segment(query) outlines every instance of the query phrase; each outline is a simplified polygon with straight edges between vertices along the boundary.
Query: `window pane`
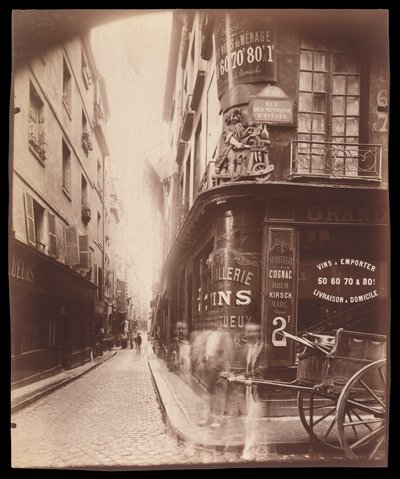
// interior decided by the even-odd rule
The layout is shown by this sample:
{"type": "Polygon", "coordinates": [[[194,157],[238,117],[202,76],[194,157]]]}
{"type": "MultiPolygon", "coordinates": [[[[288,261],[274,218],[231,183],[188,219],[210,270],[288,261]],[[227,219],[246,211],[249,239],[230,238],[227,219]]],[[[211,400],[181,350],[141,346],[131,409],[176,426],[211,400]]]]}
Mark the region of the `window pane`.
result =
{"type": "Polygon", "coordinates": [[[357,97],[348,97],[347,100],[347,107],[346,111],[347,115],[359,115],[359,98],[357,97]]]}
{"type": "Polygon", "coordinates": [[[325,116],[323,115],[314,115],[313,120],[313,133],[325,133],[325,116]]]}
{"type": "MultiPolygon", "coordinates": [[[[318,142],[324,142],[325,140],[325,136],[323,135],[318,135],[314,134],[313,133],[312,138],[313,143],[318,142]]],[[[325,145],[314,145],[315,148],[320,148],[318,149],[325,148],[325,145]]]]}
{"type": "Polygon", "coordinates": [[[307,72],[300,72],[300,82],[299,89],[303,91],[311,91],[312,89],[312,74],[307,72]]]}
{"type": "Polygon", "coordinates": [[[299,97],[299,109],[300,111],[304,111],[311,112],[312,110],[312,94],[310,93],[304,93],[300,92],[299,97]]]}
{"type": "Polygon", "coordinates": [[[319,92],[324,92],[326,91],[325,80],[326,74],[322,73],[314,73],[314,79],[313,86],[313,90],[319,92]]]}
{"type": "Polygon", "coordinates": [[[346,93],[345,89],[345,85],[346,77],[344,76],[335,75],[333,78],[333,94],[344,94],[346,93]]]}
{"type": "Polygon", "coordinates": [[[349,73],[359,73],[360,68],[359,61],[359,57],[354,55],[347,55],[346,64],[346,72],[349,73]]]}
{"type": "Polygon", "coordinates": [[[332,103],[332,113],[335,115],[344,115],[345,113],[345,97],[333,96],[332,103]]]}
{"type": "Polygon", "coordinates": [[[306,114],[302,113],[300,114],[299,115],[299,123],[298,128],[299,132],[311,133],[311,116],[310,114],[306,114]]]}
{"type": "Polygon", "coordinates": [[[326,71],[326,58],[327,58],[325,53],[318,52],[314,52],[314,71],[326,71]]]}
{"type": "Polygon", "coordinates": [[[334,57],[334,72],[346,72],[346,60],[345,55],[335,54],[334,57]]]}
{"type": "Polygon", "coordinates": [[[346,136],[357,136],[358,134],[358,118],[347,118],[346,121],[346,136]]]}
{"type": "Polygon", "coordinates": [[[325,94],[319,94],[315,93],[314,96],[314,111],[323,112],[325,112],[326,109],[325,104],[325,94]]]}
{"type": "Polygon", "coordinates": [[[359,77],[357,76],[348,76],[347,79],[347,94],[350,95],[358,95],[359,93],[359,77]]]}
{"type": "Polygon", "coordinates": [[[311,135],[302,133],[303,134],[299,134],[298,137],[299,140],[307,141],[311,141],[311,135]]]}
{"type": "Polygon", "coordinates": [[[359,142],[359,138],[357,137],[347,137],[346,139],[346,143],[353,143],[358,144],[359,142]]]}
{"type": "Polygon", "coordinates": [[[303,70],[312,70],[312,52],[310,51],[301,51],[300,54],[300,69],[303,70]]]}
{"type": "Polygon", "coordinates": [[[335,136],[342,136],[344,135],[345,127],[345,118],[343,117],[335,117],[333,118],[332,119],[332,134],[335,136]]]}
{"type": "Polygon", "coordinates": [[[332,137],[332,142],[339,143],[344,143],[344,137],[340,137],[338,136],[336,137],[332,137]]]}

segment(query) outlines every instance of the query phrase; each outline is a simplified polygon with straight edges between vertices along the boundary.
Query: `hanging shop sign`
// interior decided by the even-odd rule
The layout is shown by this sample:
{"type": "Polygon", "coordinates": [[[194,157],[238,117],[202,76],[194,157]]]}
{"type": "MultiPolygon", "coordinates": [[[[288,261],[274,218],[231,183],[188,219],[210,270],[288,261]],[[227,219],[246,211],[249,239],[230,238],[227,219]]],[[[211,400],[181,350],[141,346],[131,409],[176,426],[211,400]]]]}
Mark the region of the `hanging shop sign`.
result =
{"type": "Polygon", "coordinates": [[[241,13],[227,12],[216,24],[214,33],[215,39],[218,98],[228,89],[243,84],[264,81],[276,81],[276,68],[275,39],[273,25],[264,15],[243,16],[241,13]]]}
{"type": "Polygon", "coordinates": [[[350,257],[342,257],[338,258],[327,258],[315,265],[315,272],[313,290],[313,296],[318,299],[329,302],[351,305],[368,301],[379,295],[377,277],[377,269],[376,265],[362,258],[350,257]]]}
{"type": "Polygon", "coordinates": [[[255,122],[260,122],[274,125],[287,124],[293,124],[293,102],[290,98],[278,97],[275,98],[271,97],[260,97],[252,96],[250,99],[250,109],[252,117],[255,122]]]}
{"type": "Polygon", "coordinates": [[[293,363],[294,357],[293,341],[288,340],[282,333],[286,332],[294,334],[296,330],[295,319],[295,296],[296,292],[295,267],[294,231],[290,229],[280,228],[269,228],[269,246],[267,250],[267,262],[265,283],[266,299],[266,312],[265,325],[267,349],[271,365],[289,365],[293,363]]]}

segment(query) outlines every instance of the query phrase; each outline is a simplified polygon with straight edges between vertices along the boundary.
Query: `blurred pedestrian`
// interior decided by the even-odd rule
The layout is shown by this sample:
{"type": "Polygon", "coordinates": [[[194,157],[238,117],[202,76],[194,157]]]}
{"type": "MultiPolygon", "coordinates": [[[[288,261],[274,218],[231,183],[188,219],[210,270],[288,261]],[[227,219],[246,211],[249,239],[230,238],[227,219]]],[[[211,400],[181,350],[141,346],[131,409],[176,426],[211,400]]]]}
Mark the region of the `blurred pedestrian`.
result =
{"type": "Polygon", "coordinates": [[[141,349],[142,339],[140,333],[138,332],[136,337],[137,353],[137,354],[141,354],[141,349]]]}
{"type": "Polygon", "coordinates": [[[203,363],[204,378],[205,380],[207,393],[206,402],[206,408],[204,412],[204,417],[199,421],[198,425],[208,425],[213,428],[219,428],[221,425],[221,415],[223,415],[225,410],[225,397],[218,393],[218,389],[217,385],[220,373],[229,370],[233,354],[233,342],[229,333],[218,325],[218,319],[211,324],[211,329],[205,335],[205,343],[203,363]]]}
{"type": "MultiPolygon", "coordinates": [[[[245,385],[247,379],[262,379],[267,365],[266,358],[266,351],[265,346],[261,338],[261,328],[259,324],[253,323],[249,323],[245,326],[244,335],[247,344],[242,350],[241,361],[243,370],[231,375],[227,381],[241,382],[245,388],[245,401],[246,407],[245,430],[245,442],[242,457],[247,460],[252,460],[256,458],[257,443],[265,432],[259,429],[263,427],[260,420],[263,415],[263,405],[261,401],[263,398],[263,390],[257,385],[245,385]]],[[[239,394],[240,388],[235,388],[235,393],[239,394]]]]}

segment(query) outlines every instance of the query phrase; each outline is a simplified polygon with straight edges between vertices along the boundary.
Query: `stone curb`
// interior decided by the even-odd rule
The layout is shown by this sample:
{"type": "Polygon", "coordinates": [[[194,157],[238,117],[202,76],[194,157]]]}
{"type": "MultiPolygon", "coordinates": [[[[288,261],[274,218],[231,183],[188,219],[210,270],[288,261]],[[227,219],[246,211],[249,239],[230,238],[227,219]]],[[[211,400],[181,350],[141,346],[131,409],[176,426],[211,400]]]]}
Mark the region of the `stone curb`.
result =
{"type": "MultiPolygon", "coordinates": [[[[195,440],[190,433],[184,431],[185,426],[190,428],[190,420],[188,419],[183,407],[178,400],[160,371],[158,371],[157,362],[147,356],[147,360],[152,377],[152,379],[164,418],[171,431],[178,439],[194,446],[209,450],[224,450],[228,452],[241,452],[244,445],[236,443],[225,446],[208,442],[195,440]]],[[[290,453],[294,454],[299,453],[304,453],[306,454],[310,452],[310,446],[309,442],[280,442],[276,443],[270,443],[276,453],[290,453]]]]}

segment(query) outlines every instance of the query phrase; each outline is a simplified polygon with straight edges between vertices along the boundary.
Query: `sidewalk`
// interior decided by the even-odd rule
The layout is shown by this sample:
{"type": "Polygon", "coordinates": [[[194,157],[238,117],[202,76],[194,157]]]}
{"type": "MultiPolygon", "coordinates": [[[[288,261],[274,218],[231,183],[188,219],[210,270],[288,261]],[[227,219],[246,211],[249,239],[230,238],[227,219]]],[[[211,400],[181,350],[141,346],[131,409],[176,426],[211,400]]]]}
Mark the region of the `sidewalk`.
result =
{"type": "Polygon", "coordinates": [[[28,406],[43,397],[78,378],[101,364],[112,357],[116,354],[116,350],[112,349],[111,351],[105,351],[102,356],[98,356],[91,361],[80,366],[62,372],[53,376],[48,377],[42,380],[34,382],[25,386],[15,389],[11,391],[11,413],[14,413],[28,406]]]}
{"type": "MultiPolygon", "coordinates": [[[[148,361],[155,385],[166,420],[172,431],[180,440],[190,443],[194,446],[212,450],[243,451],[245,439],[244,417],[224,417],[220,428],[216,429],[197,425],[205,406],[204,401],[198,394],[175,374],[169,371],[165,363],[156,356],[149,348],[147,351],[148,361]]],[[[298,416],[285,416],[258,419],[263,423],[259,430],[259,440],[272,451],[278,453],[306,453],[310,451],[309,435],[304,428],[298,416]]]]}

